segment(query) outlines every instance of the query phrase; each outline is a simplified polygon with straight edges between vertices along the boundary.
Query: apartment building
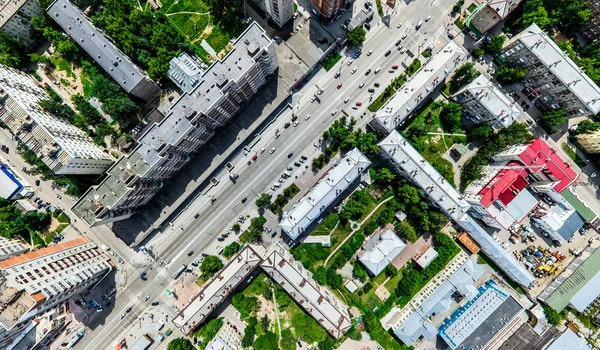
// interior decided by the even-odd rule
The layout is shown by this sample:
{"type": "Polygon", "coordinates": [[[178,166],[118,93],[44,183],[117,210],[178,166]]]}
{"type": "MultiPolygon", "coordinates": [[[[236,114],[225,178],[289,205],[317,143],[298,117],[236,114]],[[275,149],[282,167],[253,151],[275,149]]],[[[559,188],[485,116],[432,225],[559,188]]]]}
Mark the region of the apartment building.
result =
{"type": "Polygon", "coordinates": [[[315,14],[319,14],[327,19],[329,19],[335,16],[341,8],[345,1],[346,0],[312,0],[312,4],[314,8],[313,11],[315,14]]]}
{"type": "Polygon", "coordinates": [[[22,40],[29,45],[34,44],[34,36],[33,27],[31,23],[31,18],[43,15],[43,11],[38,7],[38,0],[0,0],[0,30],[5,33],[11,36],[22,40]]]}
{"type": "Polygon", "coordinates": [[[100,184],[89,189],[73,207],[73,211],[91,226],[104,224],[129,218],[149,201],[162,188],[165,181],[173,177],[199,150],[214,135],[214,130],[226,124],[232,117],[238,113],[244,104],[251,100],[278,66],[274,43],[266,35],[263,29],[256,23],[252,23],[238,38],[229,54],[206,69],[190,66],[194,61],[183,56],[172,62],[169,76],[185,93],[174,102],[163,119],[147,128],[138,140],[137,148],[127,156],[122,158],[109,169],[106,177],[100,184]],[[198,81],[191,85],[194,78],[198,81]]]}
{"type": "Polygon", "coordinates": [[[283,27],[292,17],[294,13],[294,4],[293,0],[254,0],[256,4],[260,6],[265,12],[279,27],[283,27]]]}
{"type": "Polygon", "coordinates": [[[581,29],[580,28],[580,33],[588,40],[593,43],[597,42],[600,38],[600,1],[596,0],[588,0],[587,3],[590,10],[592,11],[593,15],[581,29]]]}
{"type": "Polygon", "coordinates": [[[497,24],[502,21],[519,5],[522,0],[487,0],[477,8],[467,20],[467,22],[481,33],[485,33],[495,26],[497,24]]]}
{"type": "Polygon", "coordinates": [[[600,153],[600,130],[597,130],[588,134],[582,134],[575,136],[580,146],[588,153],[592,154],[596,153],[600,153]]]}
{"type": "Polygon", "coordinates": [[[151,80],[144,71],[137,66],[113,44],[113,42],[94,26],[88,18],[76,7],[67,0],[56,0],[48,7],[47,11],[50,17],[77,43],[127,92],[146,101],[151,100],[159,94],[161,90],[156,83],[151,80]]]}
{"type": "Polygon", "coordinates": [[[0,237],[0,261],[7,259],[11,257],[25,253],[29,251],[29,246],[19,239],[9,239],[0,237]]]}
{"type": "Polygon", "coordinates": [[[454,100],[462,105],[463,109],[469,119],[476,124],[485,124],[489,125],[495,130],[505,128],[511,125],[518,117],[522,111],[517,103],[501,91],[496,84],[487,79],[482,73],[472,82],[458,92],[453,97],[454,100]]]}
{"type": "MultiPolygon", "coordinates": [[[[31,319],[63,303],[75,294],[90,288],[114,268],[107,257],[101,253],[96,244],[83,237],[35,251],[15,256],[0,262],[0,325],[6,331],[2,334],[13,336],[13,341],[19,335],[13,329],[26,331],[31,325],[31,319]]],[[[4,337],[1,341],[6,344],[10,339],[4,337]]]]}
{"type": "Polygon", "coordinates": [[[15,135],[30,149],[56,174],[90,175],[103,173],[112,165],[113,161],[111,157],[100,149],[86,133],[62,119],[45,112],[39,105],[39,101],[50,99],[44,89],[40,87],[36,81],[28,75],[18,70],[0,65],[0,120],[6,124],[11,131],[15,135]]]}
{"type": "Polygon", "coordinates": [[[526,68],[528,72],[522,82],[526,89],[528,97],[535,98],[536,105],[543,111],[552,111],[561,109],[565,111],[569,117],[578,117],[594,115],[600,113],[600,88],[557,46],[555,42],[534,23],[529,27],[508,41],[504,48],[500,59],[510,66],[526,68]]]}

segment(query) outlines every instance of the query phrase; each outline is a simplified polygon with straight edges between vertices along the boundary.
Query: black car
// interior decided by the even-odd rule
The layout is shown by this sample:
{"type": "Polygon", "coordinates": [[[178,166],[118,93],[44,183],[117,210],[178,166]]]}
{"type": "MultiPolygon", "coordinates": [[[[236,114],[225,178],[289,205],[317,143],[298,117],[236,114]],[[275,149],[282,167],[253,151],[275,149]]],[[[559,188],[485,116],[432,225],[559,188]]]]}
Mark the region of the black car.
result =
{"type": "Polygon", "coordinates": [[[401,44],[401,40],[398,40],[395,44],[395,46],[399,46],[401,44]]]}
{"type": "Polygon", "coordinates": [[[374,82],[374,86],[376,87],[380,87],[380,84],[376,82],[375,84],[374,82]]]}
{"type": "Polygon", "coordinates": [[[365,22],[364,27],[366,30],[370,30],[371,28],[370,24],[368,23],[366,23],[365,22]]]}
{"type": "Polygon", "coordinates": [[[245,197],[240,201],[243,203],[245,203],[247,200],[247,198],[245,197]]]}
{"type": "Polygon", "coordinates": [[[371,71],[371,69],[369,69],[365,72],[365,76],[369,75],[371,71]]]}
{"type": "Polygon", "coordinates": [[[132,308],[131,306],[127,308],[126,311],[127,313],[131,312],[132,308]]]}
{"type": "Polygon", "coordinates": [[[157,300],[156,302],[152,302],[151,304],[152,306],[156,306],[160,304],[157,300]]]}
{"type": "Polygon", "coordinates": [[[286,128],[286,129],[290,127],[291,124],[289,122],[284,124],[284,128],[286,128]]]}
{"type": "Polygon", "coordinates": [[[36,186],[40,186],[40,182],[41,183],[39,179],[37,180],[35,180],[35,184],[36,186]]]}
{"type": "Polygon", "coordinates": [[[195,219],[199,218],[200,214],[198,213],[197,212],[194,216],[194,220],[195,219]]]}
{"type": "Polygon", "coordinates": [[[371,88],[367,90],[369,91],[367,92],[373,93],[376,91],[372,88],[371,88]]]}
{"type": "Polygon", "coordinates": [[[294,162],[294,164],[296,167],[300,167],[302,165],[298,162],[294,162]]]}
{"type": "Polygon", "coordinates": [[[391,54],[391,50],[389,50],[385,53],[385,57],[389,56],[391,54]]]}
{"type": "Polygon", "coordinates": [[[291,152],[286,156],[289,158],[293,157],[293,152],[291,152]]]}
{"type": "Polygon", "coordinates": [[[189,251],[187,255],[190,256],[192,256],[194,252],[193,251],[189,251]]]}
{"type": "Polygon", "coordinates": [[[221,242],[224,241],[224,238],[219,237],[219,238],[216,239],[221,242]]]}
{"type": "Polygon", "coordinates": [[[295,115],[294,115],[291,120],[292,120],[292,122],[298,119],[299,118],[295,115]]]}
{"type": "Polygon", "coordinates": [[[271,237],[275,237],[277,235],[277,231],[274,231],[271,235],[271,237]]]}

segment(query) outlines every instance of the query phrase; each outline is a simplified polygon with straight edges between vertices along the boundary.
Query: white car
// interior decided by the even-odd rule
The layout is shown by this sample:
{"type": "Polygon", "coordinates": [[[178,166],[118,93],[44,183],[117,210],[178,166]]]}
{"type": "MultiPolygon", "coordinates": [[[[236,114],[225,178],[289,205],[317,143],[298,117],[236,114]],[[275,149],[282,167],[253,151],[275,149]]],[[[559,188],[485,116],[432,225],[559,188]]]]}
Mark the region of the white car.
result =
{"type": "Polygon", "coordinates": [[[270,150],[270,154],[273,154],[276,150],[274,147],[270,150]]]}
{"type": "Polygon", "coordinates": [[[334,109],[331,114],[332,116],[336,114],[337,114],[337,109],[334,109]]]}
{"type": "Polygon", "coordinates": [[[367,52],[367,56],[370,56],[372,54],[372,50],[370,50],[367,52]]]}
{"type": "Polygon", "coordinates": [[[400,50],[400,54],[404,54],[407,50],[406,48],[403,48],[400,50]]]}
{"type": "Polygon", "coordinates": [[[359,89],[360,88],[364,87],[365,83],[363,82],[359,85],[359,89]]]}
{"type": "Polygon", "coordinates": [[[318,143],[314,143],[313,145],[315,148],[320,149],[321,147],[322,146],[318,143]]]}
{"type": "Polygon", "coordinates": [[[398,46],[398,50],[401,51],[403,49],[403,45],[399,45],[401,46],[398,46]]]}
{"type": "Polygon", "coordinates": [[[347,64],[349,67],[354,61],[354,59],[350,59],[348,63],[347,64]]]}
{"type": "Polygon", "coordinates": [[[401,39],[405,39],[408,35],[407,33],[404,33],[401,38],[401,39]]]}
{"type": "Polygon", "coordinates": [[[311,115],[309,114],[305,117],[305,121],[308,121],[311,117],[311,115]]]}
{"type": "Polygon", "coordinates": [[[295,127],[299,125],[299,121],[297,120],[293,122],[293,126],[295,127]]]}
{"type": "Polygon", "coordinates": [[[344,103],[347,103],[348,102],[350,98],[348,97],[344,99],[344,103]]]}
{"type": "Polygon", "coordinates": [[[399,23],[397,26],[398,30],[402,25],[402,23],[399,23]]]}
{"type": "Polygon", "coordinates": [[[431,18],[431,16],[427,16],[425,20],[425,22],[428,22],[431,18]]]}
{"type": "Polygon", "coordinates": [[[357,70],[357,68],[356,67],[352,69],[351,74],[354,74],[357,70]]]}
{"type": "Polygon", "coordinates": [[[310,101],[312,103],[317,99],[315,98],[317,97],[313,96],[310,101]]]}
{"type": "Polygon", "coordinates": [[[261,148],[259,152],[260,152],[260,154],[264,153],[265,152],[265,148],[261,148]]]}

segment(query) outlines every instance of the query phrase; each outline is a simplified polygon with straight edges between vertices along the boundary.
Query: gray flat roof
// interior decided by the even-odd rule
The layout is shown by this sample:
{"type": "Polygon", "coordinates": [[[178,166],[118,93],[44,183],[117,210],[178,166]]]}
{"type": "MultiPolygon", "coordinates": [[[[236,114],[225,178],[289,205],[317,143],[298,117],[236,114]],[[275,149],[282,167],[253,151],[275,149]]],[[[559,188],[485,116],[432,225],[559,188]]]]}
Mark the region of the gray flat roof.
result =
{"type": "MultiPolygon", "coordinates": [[[[72,39],[78,43],[120,86],[128,92],[131,92],[142,80],[149,79],[143,71],[129,60],[129,58],[118,49],[104,34],[94,27],[90,20],[76,7],[66,0],[56,0],[48,7],[47,11],[50,17],[54,19],[72,39]]],[[[156,93],[160,90],[155,85],[156,93]]]]}

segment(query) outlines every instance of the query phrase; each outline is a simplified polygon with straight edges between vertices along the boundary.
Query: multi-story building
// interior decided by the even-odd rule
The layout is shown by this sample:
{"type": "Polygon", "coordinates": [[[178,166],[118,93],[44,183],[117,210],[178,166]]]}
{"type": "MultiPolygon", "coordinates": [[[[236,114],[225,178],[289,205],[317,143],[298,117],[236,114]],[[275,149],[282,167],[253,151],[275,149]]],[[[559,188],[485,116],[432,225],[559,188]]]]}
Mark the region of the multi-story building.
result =
{"type": "Polygon", "coordinates": [[[188,68],[194,62],[182,56],[173,63],[169,73],[175,83],[187,92],[174,102],[163,119],[147,128],[138,140],[138,145],[130,155],[123,157],[108,171],[108,175],[100,184],[89,189],[73,207],[73,211],[90,225],[95,226],[125,219],[147,204],[150,200],[162,187],[163,183],[175,175],[213,135],[215,129],[224,125],[253,97],[266,82],[267,77],[274,73],[278,66],[274,43],[266,35],[263,29],[256,23],[252,23],[237,39],[228,55],[222,60],[217,61],[206,70],[188,68]],[[198,80],[194,88],[188,85],[194,78],[198,80]],[[186,69],[174,69],[179,63],[184,64],[186,69]],[[187,72],[194,76],[186,76],[187,72]]]}
{"type": "Polygon", "coordinates": [[[56,0],[48,7],[47,11],[50,17],[59,24],[66,33],[77,43],[127,92],[146,101],[151,100],[159,94],[161,90],[151,79],[124,54],[101,32],[95,28],[89,19],[77,8],[67,0],[56,0]]]}
{"type": "Polygon", "coordinates": [[[9,164],[4,163],[0,159],[0,197],[9,200],[17,200],[23,198],[27,198],[33,195],[34,191],[31,185],[24,180],[9,164]]]}
{"type": "Polygon", "coordinates": [[[485,33],[495,26],[497,24],[505,19],[519,4],[522,0],[486,0],[484,3],[477,7],[475,11],[467,18],[466,23],[472,26],[481,33],[485,33]]]}
{"type": "Polygon", "coordinates": [[[513,123],[518,117],[522,111],[517,103],[505,94],[493,83],[482,74],[472,82],[455,94],[454,99],[462,105],[464,111],[470,120],[476,124],[487,124],[496,130],[507,127],[513,123]]]}
{"type": "Polygon", "coordinates": [[[0,348],[6,348],[5,345],[12,344],[24,331],[28,332],[32,327],[30,320],[39,315],[63,303],[75,294],[87,290],[98,282],[113,268],[107,256],[103,254],[94,243],[84,237],[13,257],[0,262],[0,325],[5,331],[0,334],[0,348]]]}
{"type": "Polygon", "coordinates": [[[285,214],[280,223],[280,227],[290,238],[294,240],[300,236],[310,226],[313,221],[318,219],[323,212],[357,179],[359,178],[363,171],[367,169],[371,163],[356,147],[347,153],[336,166],[323,176],[317,184],[305,194],[291,210],[285,214]]]}
{"type": "Polygon", "coordinates": [[[393,261],[395,257],[399,255],[406,246],[406,245],[396,234],[393,230],[394,229],[393,225],[388,225],[392,227],[385,227],[377,231],[367,238],[361,249],[357,254],[357,258],[372,276],[377,276],[393,261]]]}
{"type": "Polygon", "coordinates": [[[292,17],[294,13],[294,4],[293,0],[254,0],[265,12],[279,27],[283,27],[292,17]]]}
{"type": "Polygon", "coordinates": [[[11,257],[25,253],[29,251],[29,246],[19,239],[9,239],[0,237],[0,261],[7,259],[11,257]]]}
{"type": "Polygon", "coordinates": [[[43,15],[43,11],[38,5],[38,0],[5,0],[0,2],[0,30],[5,33],[11,36],[19,39],[30,45],[35,41],[34,38],[33,27],[31,23],[31,18],[43,15]]]}
{"type": "Polygon", "coordinates": [[[580,32],[586,39],[593,43],[597,42],[600,38],[600,1],[596,0],[588,0],[587,3],[589,8],[593,14],[592,18],[590,19],[581,27],[580,32]]]}
{"type": "Polygon", "coordinates": [[[403,85],[375,114],[373,118],[370,122],[370,126],[379,133],[387,135],[393,130],[409,119],[414,110],[427,100],[427,96],[437,87],[441,85],[445,80],[467,57],[467,52],[453,41],[451,41],[438,52],[403,85]]]}
{"type": "Polygon", "coordinates": [[[527,91],[528,98],[535,98],[536,105],[544,111],[564,110],[569,117],[577,117],[595,115],[600,112],[600,88],[557,46],[555,42],[542,31],[534,22],[532,25],[508,41],[500,58],[504,62],[510,66],[526,68],[528,71],[522,81],[527,91]]]}
{"type": "Polygon", "coordinates": [[[312,4],[314,8],[317,12],[319,14],[327,19],[329,19],[335,16],[341,8],[345,1],[346,0],[312,0],[312,4]]]}
{"type": "Polygon", "coordinates": [[[113,164],[112,158],[98,147],[86,133],[62,119],[45,112],[39,105],[39,101],[50,99],[47,93],[28,75],[18,70],[0,65],[0,120],[6,124],[10,130],[56,174],[74,174],[78,175],[93,174],[101,174],[113,164]]]}
{"type": "Polygon", "coordinates": [[[598,130],[588,134],[580,134],[576,136],[576,138],[580,146],[588,153],[592,154],[596,153],[600,153],[600,130],[598,130]]]}

